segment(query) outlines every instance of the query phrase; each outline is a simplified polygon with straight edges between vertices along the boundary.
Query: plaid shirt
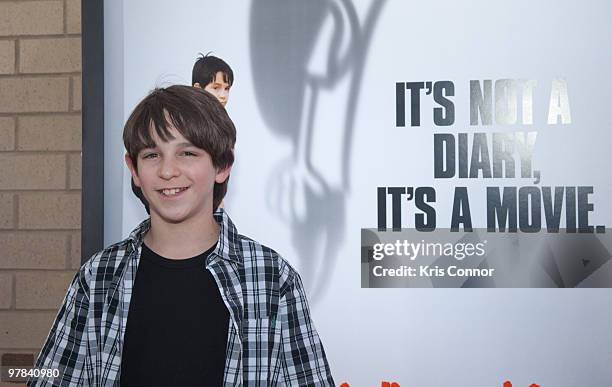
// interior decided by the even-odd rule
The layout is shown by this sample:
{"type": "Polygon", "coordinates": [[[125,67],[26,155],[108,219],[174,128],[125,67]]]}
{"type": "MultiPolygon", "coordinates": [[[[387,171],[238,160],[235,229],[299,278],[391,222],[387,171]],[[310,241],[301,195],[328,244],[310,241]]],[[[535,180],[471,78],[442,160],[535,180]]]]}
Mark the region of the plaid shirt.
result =
{"type": "MultiPolygon", "coordinates": [[[[213,215],[220,226],[220,234],[216,249],[207,259],[206,268],[212,273],[231,316],[228,337],[224,375],[224,386],[254,386],[277,385],[300,386],[333,386],[333,381],[321,342],[311,320],[305,292],[299,274],[273,250],[239,234],[224,210],[219,210],[213,215]]],[[[29,380],[27,386],[119,386],[121,358],[131,296],[139,261],[143,237],[151,226],[148,218],[134,230],[128,238],[97,253],[83,265],[72,281],[36,363],[36,368],[59,369],[60,377],[29,380]]]]}

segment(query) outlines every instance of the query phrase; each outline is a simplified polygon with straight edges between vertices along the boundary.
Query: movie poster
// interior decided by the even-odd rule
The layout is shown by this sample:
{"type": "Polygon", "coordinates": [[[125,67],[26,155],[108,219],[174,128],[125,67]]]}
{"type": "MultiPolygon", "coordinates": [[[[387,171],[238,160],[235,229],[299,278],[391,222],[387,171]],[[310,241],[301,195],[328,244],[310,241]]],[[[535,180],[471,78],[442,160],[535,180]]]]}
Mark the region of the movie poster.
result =
{"type": "Polygon", "coordinates": [[[106,188],[105,244],[122,238],[147,215],[130,188],[128,171],[122,164],[121,128],[136,103],[153,87],[191,83],[191,69],[198,55],[210,52],[231,64],[235,79],[226,109],[237,127],[236,158],[224,206],[240,232],[274,248],[300,272],[308,292],[313,319],[321,337],[336,381],[353,386],[484,386],[605,386],[612,385],[612,291],[612,239],[611,129],[608,92],[612,89],[612,28],[608,20],[612,8],[608,2],[532,2],[351,0],[217,2],[209,1],[138,1],[105,10],[106,168],[106,188]]]}

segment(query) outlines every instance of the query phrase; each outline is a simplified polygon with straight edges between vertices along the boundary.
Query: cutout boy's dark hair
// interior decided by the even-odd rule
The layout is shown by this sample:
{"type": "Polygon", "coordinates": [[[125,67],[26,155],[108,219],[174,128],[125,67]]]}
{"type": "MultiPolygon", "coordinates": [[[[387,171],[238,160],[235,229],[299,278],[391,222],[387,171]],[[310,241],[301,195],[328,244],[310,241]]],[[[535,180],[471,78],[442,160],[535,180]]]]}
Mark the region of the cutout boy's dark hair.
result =
{"type": "MultiPolygon", "coordinates": [[[[236,130],[225,109],[215,97],[202,89],[194,88],[190,86],[176,85],[166,88],[156,88],[145,97],[135,108],[124,126],[123,139],[126,151],[137,171],[138,154],[142,149],[156,147],[151,135],[153,129],[162,141],[167,141],[173,138],[170,132],[172,126],[195,146],[204,150],[210,155],[213,166],[219,169],[223,169],[232,165],[234,161],[233,149],[236,141],[236,130]]],[[[229,177],[222,183],[215,183],[213,195],[213,211],[218,207],[227,191],[229,177]]],[[[141,200],[149,213],[149,205],[139,187],[132,184],[132,188],[137,197],[141,200]]]]}
{"type": "Polygon", "coordinates": [[[228,83],[231,87],[233,85],[234,77],[232,69],[226,62],[219,58],[211,55],[206,55],[200,54],[193,67],[192,72],[192,85],[199,83],[202,88],[203,88],[210,83],[214,82],[216,74],[220,71],[224,76],[224,81],[228,83]]]}

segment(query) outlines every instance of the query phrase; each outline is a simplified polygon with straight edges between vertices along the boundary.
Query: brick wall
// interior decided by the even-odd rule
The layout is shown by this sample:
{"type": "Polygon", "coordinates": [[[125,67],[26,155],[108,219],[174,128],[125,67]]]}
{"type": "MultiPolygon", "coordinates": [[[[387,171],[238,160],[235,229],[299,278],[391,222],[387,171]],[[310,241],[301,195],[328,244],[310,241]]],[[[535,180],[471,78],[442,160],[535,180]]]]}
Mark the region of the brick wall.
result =
{"type": "MultiPolygon", "coordinates": [[[[35,357],[44,341],[69,283],[80,263],[81,143],[81,0],[30,0],[12,1],[0,0],[0,353],[4,367],[35,357]]],[[[23,384],[1,382],[0,386],[18,386],[23,384]]]]}

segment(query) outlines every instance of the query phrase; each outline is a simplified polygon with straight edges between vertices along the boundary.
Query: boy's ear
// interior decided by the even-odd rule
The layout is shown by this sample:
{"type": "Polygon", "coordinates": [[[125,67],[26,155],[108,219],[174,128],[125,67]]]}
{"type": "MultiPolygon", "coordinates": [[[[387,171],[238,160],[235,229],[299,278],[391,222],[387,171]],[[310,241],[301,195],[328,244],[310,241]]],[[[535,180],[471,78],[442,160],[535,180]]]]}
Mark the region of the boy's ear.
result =
{"type": "Polygon", "coordinates": [[[232,166],[231,165],[223,169],[218,169],[215,178],[215,182],[220,184],[226,181],[230,174],[232,166]]]}
{"type": "Polygon", "coordinates": [[[125,159],[126,164],[132,176],[134,182],[137,187],[141,187],[141,184],[138,175],[136,167],[133,164],[132,160],[128,154],[126,153],[124,157],[125,159]]]}
{"type": "Polygon", "coordinates": [[[200,84],[197,82],[193,84],[193,87],[198,88],[202,88],[200,84]]]}

